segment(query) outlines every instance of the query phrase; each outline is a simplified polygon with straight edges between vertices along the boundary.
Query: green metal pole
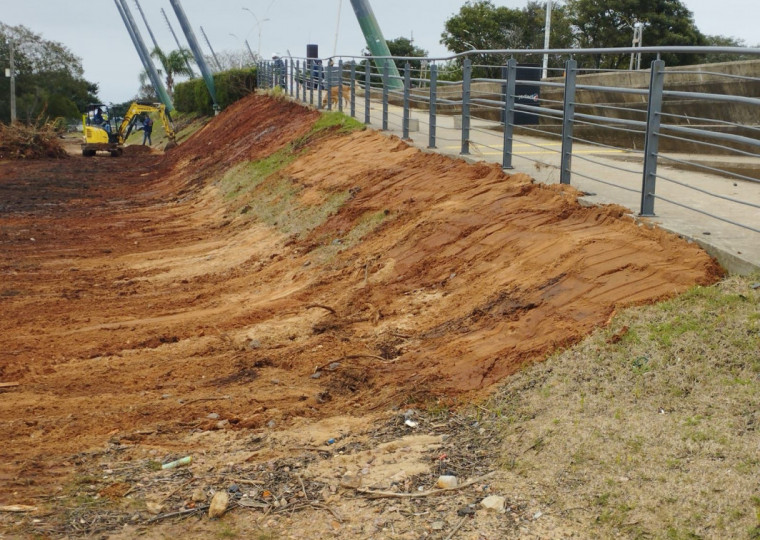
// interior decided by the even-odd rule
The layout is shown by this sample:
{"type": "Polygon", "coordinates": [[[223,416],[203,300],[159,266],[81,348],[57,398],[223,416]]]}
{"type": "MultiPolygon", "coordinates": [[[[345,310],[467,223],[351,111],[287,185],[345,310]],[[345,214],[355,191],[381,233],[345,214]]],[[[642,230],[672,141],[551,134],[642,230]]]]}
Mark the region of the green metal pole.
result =
{"type": "MultiPolygon", "coordinates": [[[[368,0],[350,0],[370,51],[372,55],[378,57],[387,56],[391,56],[388,46],[368,0]]],[[[374,61],[378,70],[381,74],[386,64],[389,70],[389,85],[391,89],[400,90],[404,87],[399,71],[392,59],[378,59],[374,61]]]]}

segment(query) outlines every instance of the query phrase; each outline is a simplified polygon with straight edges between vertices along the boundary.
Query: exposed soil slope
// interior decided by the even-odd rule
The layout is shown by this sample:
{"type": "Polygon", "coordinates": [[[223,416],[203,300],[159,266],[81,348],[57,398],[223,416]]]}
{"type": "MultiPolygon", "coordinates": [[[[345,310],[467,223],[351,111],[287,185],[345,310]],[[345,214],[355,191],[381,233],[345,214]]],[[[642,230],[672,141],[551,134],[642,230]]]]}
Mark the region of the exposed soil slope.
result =
{"type": "Polygon", "coordinates": [[[618,207],[581,208],[571,188],[535,185],[524,175],[505,176],[500,169],[418,152],[401,141],[372,132],[311,132],[319,114],[289,103],[254,95],[227,110],[181,146],[164,155],[0,164],[0,381],[20,383],[0,394],[0,503],[33,501],[71,472],[70,456],[103,445],[113,435],[162,449],[205,450],[200,439],[184,440],[188,428],[216,429],[219,422],[206,419],[211,403],[228,429],[244,429],[351,412],[358,415],[436,396],[471,396],[558,347],[580,340],[622,305],[651,302],[718,279],[721,271],[697,246],[635,222],[618,207]],[[249,162],[277,154],[285,157],[269,176],[249,162]]]}

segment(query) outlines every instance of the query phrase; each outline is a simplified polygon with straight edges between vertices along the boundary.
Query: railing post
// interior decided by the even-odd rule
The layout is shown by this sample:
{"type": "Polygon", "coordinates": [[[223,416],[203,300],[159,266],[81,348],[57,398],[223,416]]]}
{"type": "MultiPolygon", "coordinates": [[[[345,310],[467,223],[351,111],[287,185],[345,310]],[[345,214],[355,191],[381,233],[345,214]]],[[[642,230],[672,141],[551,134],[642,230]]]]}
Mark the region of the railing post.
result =
{"type": "Polygon", "coordinates": [[[365,62],[365,118],[364,123],[368,125],[371,123],[370,111],[371,89],[371,63],[368,57],[365,62]]]}
{"type": "Polygon", "coordinates": [[[261,62],[256,62],[256,85],[257,89],[262,87],[261,82],[261,62]]]}
{"type": "Polygon", "coordinates": [[[659,140],[665,71],[665,62],[661,60],[652,61],[647,116],[647,123],[645,135],[644,161],[640,216],[654,216],[654,205],[657,171],[659,140]]]}
{"type": "Polygon", "coordinates": [[[337,88],[336,88],[338,99],[338,110],[343,113],[343,98],[342,94],[343,82],[343,63],[342,59],[338,62],[338,67],[337,88]]]}
{"type": "Polygon", "coordinates": [[[383,64],[382,86],[383,84],[382,93],[382,130],[388,130],[388,108],[389,86],[388,87],[389,79],[389,71],[390,73],[389,63],[393,60],[386,59],[383,64]]]}
{"type": "Polygon", "coordinates": [[[403,104],[402,136],[404,140],[409,139],[409,128],[410,106],[410,98],[411,70],[410,63],[406,62],[404,69],[404,81],[403,104]]]}
{"type": "Polygon", "coordinates": [[[432,149],[436,147],[437,102],[437,64],[432,64],[430,67],[430,92],[429,115],[429,142],[428,147],[432,149]]]}
{"type": "MultiPolygon", "coordinates": [[[[327,101],[327,108],[330,112],[332,109],[332,95],[333,87],[332,89],[333,73],[333,66],[331,60],[329,63],[328,61],[326,82],[327,84],[326,93],[327,101]]],[[[320,97],[320,102],[322,101],[320,97]]]]}
{"type": "Polygon", "coordinates": [[[561,146],[560,184],[570,184],[573,142],[573,131],[575,108],[577,62],[573,58],[566,60],[565,67],[565,81],[563,105],[562,139],[561,146]]]}
{"type": "Polygon", "coordinates": [[[470,58],[465,58],[463,69],[462,94],[462,107],[461,148],[460,155],[469,155],[470,133],[470,112],[471,74],[472,66],[470,58]]]}
{"type": "Polygon", "coordinates": [[[294,96],[293,86],[293,82],[294,64],[292,60],[288,63],[286,59],[286,65],[288,65],[289,69],[287,72],[288,75],[287,85],[289,95],[292,97],[294,96]]]}
{"type": "Polygon", "coordinates": [[[350,116],[355,118],[355,100],[356,94],[355,89],[356,69],[356,65],[355,61],[351,61],[351,65],[350,78],[351,76],[350,85],[350,116]]]}
{"type": "MultiPolygon", "coordinates": [[[[295,86],[296,99],[300,101],[302,89],[304,86],[303,81],[301,80],[299,85],[299,79],[302,79],[302,73],[300,60],[297,60],[296,62],[294,82],[295,86]]],[[[305,102],[305,95],[303,100],[305,102]]]]}
{"type": "Polygon", "coordinates": [[[502,168],[507,169],[512,169],[513,141],[515,106],[515,90],[516,86],[517,60],[513,58],[508,60],[507,64],[502,71],[505,81],[504,88],[504,105],[503,120],[504,124],[503,141],[503,151],[502,168]]]}
{"type": "Polygon", "coordinates": [[[318,109],[322,109],[322,96],[324,81],[324,70],[322,64],[318,64],[317,75],[317,105],[318,109]]]}
{"type": "Polygon", "coordinates": [[[309,102],[313,107],[314,101],[314,67],[315,65],[314,60],[307,60],[309,88],[309,102]]]}

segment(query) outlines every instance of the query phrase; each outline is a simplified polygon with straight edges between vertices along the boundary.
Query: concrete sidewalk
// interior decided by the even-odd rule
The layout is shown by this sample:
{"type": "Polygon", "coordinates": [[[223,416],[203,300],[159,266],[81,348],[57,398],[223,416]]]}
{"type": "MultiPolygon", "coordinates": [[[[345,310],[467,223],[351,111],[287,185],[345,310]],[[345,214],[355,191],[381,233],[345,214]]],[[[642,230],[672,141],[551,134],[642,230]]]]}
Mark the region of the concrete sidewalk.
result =
{"type": "MultiPolygon", "coordinates": [[[[656,217],[639,219],[653,223],[700,245],[731,273],[746,274],[760,270],[760,233],[710,217],[700,212],[706,212],[760,231],[760,208],[755,208],[710,195],[714,194],[760,205],[760,182],[738,180],[703,171],[690,171],[667,165],[663,159],[658,167],[655,208],[656,217]],[[697,188],[708,193],[690,189],[684,185],[697,188]]],[[[642,153],[602,148],[575,142],[573,152],[571,185],[587,194],[580,200],[587,204],[618,204],[628,208],[634,216],[638,215],[641,203],[642,153]]],[[[454,127],[454,117],[439,115],[437,119],[436,152],[477,161],[502,162],[502,132],[493,130],[494,123],[473,118],[470,140],[470,155],[461,157],[461,131],[454,127]]],[[[550,184],[559,182],[560,142],[552,139],[518,135],[514,137],[512,169],[505,172],[525,172],[537,181],[550,184]]],[[[760,159],[708,155],[700,156],[667,154],[672,157],[716,167],[730,165],[743,167],[745,176],[760,176],[760,159]]],[[[428,151],[428,112],[412,110],[412,118],[419,122],[419,131],[410,133],[411,143],[428,151]]],[[[389,133],[402,137],[402,107],[389,106],[389,133]]],[[[371,127],[380,130],[382,125],[382,111],[379,103],[372,102],[371,127]]],[[[357,98],[356,107],[357,118],[364,119],[364,100],[357,98]]]]}

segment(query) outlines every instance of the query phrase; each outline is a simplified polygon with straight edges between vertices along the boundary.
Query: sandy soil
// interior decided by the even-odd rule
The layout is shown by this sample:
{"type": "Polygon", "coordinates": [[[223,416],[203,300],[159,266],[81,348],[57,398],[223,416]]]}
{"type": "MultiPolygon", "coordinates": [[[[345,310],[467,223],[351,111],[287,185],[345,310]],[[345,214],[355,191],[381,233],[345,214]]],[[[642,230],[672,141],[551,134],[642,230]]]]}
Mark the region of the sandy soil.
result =
{"type": "Polygon", "coordinates": [[[308,133],[319,114],[286,102],[255,96],[225,111],[179,147],[164,155],[140,152],[115,159],[104,157],[0,164],[0,382],[18,382],[0,393],[0,504],[42,504],[69,482],[83,456],[119,441],[148,452],[212,455],[220,439],[197,437],[200,431],[224,432],[227,445],[262,431],[304,430],[299,443],[323,444],[331,429],[308,428],[334,418],[349,418],[354,432],[373,425],[388,411],[437,401],[475,400],[521,366],[577,341],[608,320],[619,306],[651,302],[718,279],[722,271],[699,247],[636,222],[617,207],[581,208],[572,188],[534,185],[526,175],[504,175],[497,166],[473,165],[413,149],[402,142],[370,131],[301,140],[302,155],[259,187],[271,196],[276,185],[288,185],[298,209],[267,221],[250,218],[258,197],[254,193],[242,210],[222,194],[223,176],[236,164],[265,157],[308,133]],[[337,196],[342,203],[323,215],[317,212],[337,196]]]}

